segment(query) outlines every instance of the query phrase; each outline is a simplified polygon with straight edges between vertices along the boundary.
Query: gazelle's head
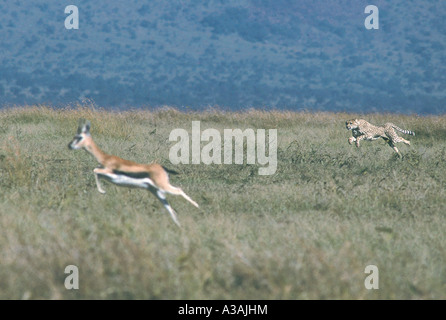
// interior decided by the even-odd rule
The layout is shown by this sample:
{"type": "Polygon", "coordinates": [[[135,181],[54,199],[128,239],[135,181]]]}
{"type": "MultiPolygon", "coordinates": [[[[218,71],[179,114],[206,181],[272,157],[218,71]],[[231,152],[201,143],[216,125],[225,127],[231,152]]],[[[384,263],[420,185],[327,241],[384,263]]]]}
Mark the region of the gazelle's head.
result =
{"type": "Polygon", "coordinates": [[[71,149],[79,149],[84,148],[89,144],[91,140],[90,129],[91,124],[90,121],[84,119],[80,119],[79,121],[79,125],[77,130],[77,134],[74,137],[72,141],[68,144],[68,148],[71,149]]]}

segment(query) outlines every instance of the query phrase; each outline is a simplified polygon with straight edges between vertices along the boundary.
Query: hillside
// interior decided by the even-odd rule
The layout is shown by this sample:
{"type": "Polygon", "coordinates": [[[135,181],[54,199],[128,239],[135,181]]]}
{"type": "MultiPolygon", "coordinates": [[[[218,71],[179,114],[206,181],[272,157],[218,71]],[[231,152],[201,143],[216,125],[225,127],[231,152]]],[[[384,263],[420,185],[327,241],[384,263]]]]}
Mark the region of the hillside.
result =
{"type": "Polygon", "coordinates": [[[91,100],[101,107],[112,108],[170,106],[187,109],[201,109],[213,106],[235,110],[252,107],[303,110],[371,112],[377,111],[430,114],[444,113],[446,89],[445,23],[446,1],[374,1],[380,10],[380,30],[365,30],[364,25],[366,1],[329,0],[325,1],[252,0],[232,1],[130,1],[121,2],[78,0],[80,26],[78,30],[65,30],[65,5],[56,0],[42,2],[0,1],[0,105],[45,104],[60,106],[91,100]]]}

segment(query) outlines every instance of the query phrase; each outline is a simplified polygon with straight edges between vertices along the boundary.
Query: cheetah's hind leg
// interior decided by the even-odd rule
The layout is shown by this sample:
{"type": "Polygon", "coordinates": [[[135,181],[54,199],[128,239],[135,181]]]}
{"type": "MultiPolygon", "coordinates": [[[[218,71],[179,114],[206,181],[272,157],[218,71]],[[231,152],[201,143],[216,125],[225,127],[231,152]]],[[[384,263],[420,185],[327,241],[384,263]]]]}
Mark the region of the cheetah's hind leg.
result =
{"type": "Polygon", "coordinates": [[[400,136],[401,141],[407,145],[410,146],[410,141],[405,139],[401,137],[400,136]]]}
{"type": "Polygon", "coordinates": [[[402,156],[398,149],[392,141],[393,140],[388,139],[387,143],[388,143],[390,147],[392,147],[393,150],[397,153],[400,158],[402,158],[402,156]]]}
{"type": "Polygon", "coordinates": [[[402,142],[405,143],[405,144],[410,146],[410,141],[407,140],[397,135],[396,134],[395,132],[395,136],[393,138],[394,143],[402,142]]]}

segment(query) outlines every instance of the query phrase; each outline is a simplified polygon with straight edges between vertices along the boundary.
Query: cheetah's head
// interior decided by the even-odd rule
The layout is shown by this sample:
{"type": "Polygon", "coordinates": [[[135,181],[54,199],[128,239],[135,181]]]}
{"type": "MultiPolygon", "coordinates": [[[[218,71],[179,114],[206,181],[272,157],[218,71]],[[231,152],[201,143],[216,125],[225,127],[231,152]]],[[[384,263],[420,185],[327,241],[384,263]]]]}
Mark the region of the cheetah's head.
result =
{"type": "Polygon", "coordinates": [[[357,119],[354,119],[346,121],[346,126],[347,130],[350,130],[355,129],[359,127],[359,121],[357,119]]]}

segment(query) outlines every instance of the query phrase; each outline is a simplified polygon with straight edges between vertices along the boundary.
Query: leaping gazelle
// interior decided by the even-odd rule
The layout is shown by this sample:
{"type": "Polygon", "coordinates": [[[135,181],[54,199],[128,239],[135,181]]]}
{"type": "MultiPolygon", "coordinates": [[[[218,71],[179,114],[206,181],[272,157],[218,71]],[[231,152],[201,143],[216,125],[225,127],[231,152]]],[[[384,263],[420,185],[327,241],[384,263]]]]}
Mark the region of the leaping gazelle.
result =
{"type": "Polygon", "coordinates": [[[105,153],[96,145],[91,136],[90,132],[91,122],[80,118],[77,133],[68,145],[68,149],[83,149],[93,155],[99,163],[99,167],[94,169],[94,173],[98,191],[103,194],[105,193],[98,178],[102,178],[119,186],[147,189],[158,198],[169,213],[175,223],[180,226],[177,216],[175,212],[167,201],[165,195],[166,193],[182,196],[196,207],[199,208],[198,204],[185,194],[183,190],[170,184],[167,169],[160,165],[155,163],[149,164],[141,164],[120,158],[116,156],[105,153]]]}

